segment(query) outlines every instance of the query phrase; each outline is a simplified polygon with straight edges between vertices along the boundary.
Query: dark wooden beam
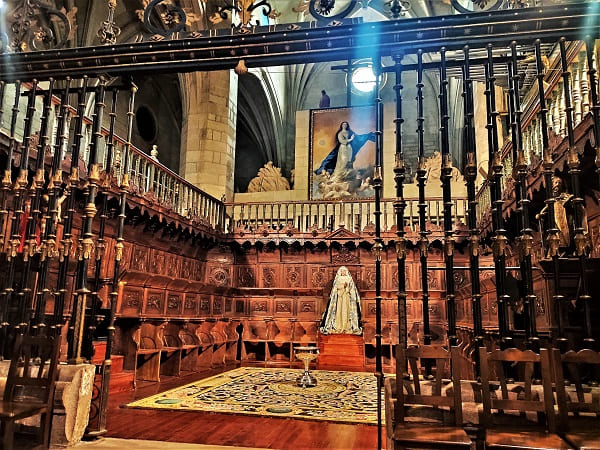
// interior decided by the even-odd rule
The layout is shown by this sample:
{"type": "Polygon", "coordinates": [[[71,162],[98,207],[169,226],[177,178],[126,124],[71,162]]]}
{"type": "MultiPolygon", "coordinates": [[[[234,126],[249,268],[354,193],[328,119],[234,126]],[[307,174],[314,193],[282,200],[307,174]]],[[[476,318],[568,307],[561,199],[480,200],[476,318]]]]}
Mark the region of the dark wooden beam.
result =
{"type": "Polygon", "coordinates": [[[584,35],[598,36],[600,12],[592,3],[575,3],[570,5],[490,12],[412,19],[403,19],[361,24],[343,23],[338,26],[311,28],[311,23],[285,24],[267,27],[260,27],[241,33],[228,30],[220,30],[195,39],[172,40],[46,51],[3,55],[0,59],[0,79],[26,81],[35,77],[41,80],[51,76],[57,77],[108,74],[114,75],[123,74],[220,70],[234,68],[241,58],[250,67],[354,59],[373,56],[374,50],[384,57],[399,51],[409,54],[420,48],[424,51],[438,51],[443,46],[449,50],[460,49],[466,44],[475,49],[484,47],[489,41],[497,45],[513,41],[526,42],[538,38],[544,42],[557,41],[561,36],[572,40],[584,35]]]}

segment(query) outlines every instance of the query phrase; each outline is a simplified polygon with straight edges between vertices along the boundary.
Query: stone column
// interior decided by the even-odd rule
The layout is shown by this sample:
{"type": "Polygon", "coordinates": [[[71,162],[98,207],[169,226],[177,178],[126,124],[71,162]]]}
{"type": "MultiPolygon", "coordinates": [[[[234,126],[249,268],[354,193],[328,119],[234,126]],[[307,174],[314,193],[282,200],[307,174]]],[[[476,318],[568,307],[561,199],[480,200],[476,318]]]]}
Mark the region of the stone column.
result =
{"type": "Polygon", "coordinates": [[[182,75],[184,88],[183,97],[183,116],[180,164],[180,174],[187,180],[218,199],[224,194],[231,200],[234,187],[234,167],[236,132],[238,78],[234,71],[219,71],[217,72],[200,72],[182,75]]]}

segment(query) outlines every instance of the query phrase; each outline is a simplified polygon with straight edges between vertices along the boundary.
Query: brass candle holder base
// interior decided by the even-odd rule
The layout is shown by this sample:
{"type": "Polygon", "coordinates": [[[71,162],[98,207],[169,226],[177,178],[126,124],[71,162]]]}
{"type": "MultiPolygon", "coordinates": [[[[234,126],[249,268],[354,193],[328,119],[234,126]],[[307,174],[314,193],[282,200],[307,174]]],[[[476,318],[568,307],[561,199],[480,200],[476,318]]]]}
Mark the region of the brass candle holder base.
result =
{"type": "Polygon", "coordinates": [[[310,362],[317,359],[319,352],[318,348],[313,346],[308,346],[304,347],[298,347],[294,348],[296,357],[304,362],[304,373],[296,379],[297,385],[304,388],[309,387],[313,387],[317,385],[317,379],[311,374],[309,370],[309,366],[310,362]]]}

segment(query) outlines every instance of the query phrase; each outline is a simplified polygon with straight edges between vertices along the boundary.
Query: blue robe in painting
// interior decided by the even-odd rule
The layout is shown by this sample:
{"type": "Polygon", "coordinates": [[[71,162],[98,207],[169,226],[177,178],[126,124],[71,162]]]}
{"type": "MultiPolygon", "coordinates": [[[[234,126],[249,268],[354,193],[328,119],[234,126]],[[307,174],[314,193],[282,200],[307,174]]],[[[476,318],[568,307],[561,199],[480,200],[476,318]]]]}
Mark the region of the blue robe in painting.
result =
{"type": "MultiPolygon", "coordinates": [[[[330,174],[334,171],[336,166],[339,147],[339,142],[323,160],[320,166],[313,172],[317,175],[325,171],[330,174]]],[[[355,160],[356,156],[362,147],[369,141],[375,142],[376,136],[374,132],[360,135],[355,134],[354,139],[350,143],[352,150],[352,162],[355,160]]]]}

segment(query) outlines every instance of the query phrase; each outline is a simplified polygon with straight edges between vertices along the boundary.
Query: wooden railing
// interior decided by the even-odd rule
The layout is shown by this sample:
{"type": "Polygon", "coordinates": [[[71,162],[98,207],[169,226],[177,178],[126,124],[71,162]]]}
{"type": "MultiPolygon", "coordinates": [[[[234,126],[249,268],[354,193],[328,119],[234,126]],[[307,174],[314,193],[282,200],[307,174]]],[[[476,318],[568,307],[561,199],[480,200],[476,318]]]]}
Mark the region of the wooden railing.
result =
{"type": "MultiPolygon", "coordinates": [[[[131,145],[129,155],[129,175],[132,194],[142,197],[186,219],[220,230],[224,230],[225,211],[223,203],[187,181],[176,173],[142,150],[131,145]]],[[[113,154],[112,161],[107,161],[107,148],[109,137],[108,129],[102,128],[103,138],[99,147],[99,162],[103,168],[110,167],[111,173],[119,184],[123,176],[122,169],[125,165],[123,159],[126,141],[115,134],[113,140],[113,154]]],[[[81,157],[87,168],[89,145],[92,134],[92,120],[85,116],[83,135],[84,143],[81,157]]],[[[12,114],[9,99],[14,96],[10,94],[5,96],[4,113],[0,133],[7,136],[12,114]]],[[[50,123],[52,132],[49,142],[53,144],[57,131],[57,118],[60,101],[56,96],[53,100],[54,106],[50,123]]],[[[65,139],[65,144],[62,150],[62,159],[70,158],[72,139],[65,139]]],[[[25,105],[20,106],[17,123],[22,125],[25,114],[25,105]]],[[[76,108],[69,107],[67,123],[76,115],[76,108]]],[[[16,140],[23,141],[23,128],[17,128],[16,140]]],[[[55,146],[49,145],[45,151],[52,156],[55,146]]],[[[42,98],[38,96],[37,111],[41,111],[42,98]]],[[[7,88],[10,93],[11,84],[7,88]]]]}
{"type": "MultiPolygon", "coordinates": [[[[581,41],[574,41],[568,49],[568,56],[573,105],[573,126],[579,125],[591,111],[591,104],[588,77],[588,65],[585,50],[585,44],[581,41]]],[[[544,79],[548,114],[548,128],[559,138],[566,138],[566,114],[564,106],[564,83],[561,77],[562,73],[559,54],[556,50],[551,56],[544,79]]],[[[538,87],[536,82],[523,99],[521,108],[523,112],[523,147],[528,166],[542,160],[542,136],[538,87]]],[[[513,168],[512,151],[512,143],[509,136],[502,149],[503,161],[502,191],[505,190],[506,180],[512,176],[513,168]]],[[[487,214],[491,204],[491,199],[489,189],[489,180],[485,180],[477,194],[478,205],[478,219],[487,214]]]]}
{"type": "MultiPolygon", "coordinates": [[[[270,230],[279,230],[289,226],[296,228],[300,232],[305,233],[317,228],[332,231],[343,225],[347,230],[358,233],[375,222],[374,215],[374,200],[349,200],[344,202],[304,201],[231,203],[226,204],[227,218],[227,231],[232,232],[241,227],[251,230],[255,230],[266,225],[270,230]]],[[[443,224],[443,200],[439,198],[429,198],[427,202],[427,218],[430,223],[440,226],[443,224]]],[[[382,211],[381,222],[383,231],[389,231],[396,223],[392,199],[383,199],[382,204],[382,211]]],[[[406,199],[405,225],[415,232],[418,228],[418,199],[406,199]]],[[[467,203],[466,199],[456,199],[453,206],[453,216],[455,224],[466,223],[466,217],[467,203]]]]}

